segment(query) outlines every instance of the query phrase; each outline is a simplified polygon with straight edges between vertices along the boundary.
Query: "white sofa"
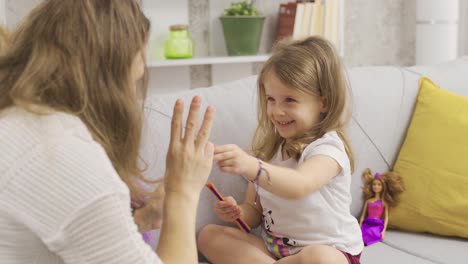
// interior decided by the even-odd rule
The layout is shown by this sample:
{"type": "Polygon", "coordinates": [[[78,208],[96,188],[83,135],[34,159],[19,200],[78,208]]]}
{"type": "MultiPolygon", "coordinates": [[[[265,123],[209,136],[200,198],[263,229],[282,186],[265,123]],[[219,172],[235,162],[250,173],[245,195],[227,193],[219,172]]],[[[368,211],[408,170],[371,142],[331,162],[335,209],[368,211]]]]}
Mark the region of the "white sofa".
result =
{"type": "MultiPolygon", "coordinates": [[[[414,107],[418,89],[418,80],[421,75],[426,75],[443,88],[453,91],[464,96],[468,96],[468,56],[457,60],[438,65],[410,67],[360,67],[348,69],[348,75],[353,93],[354,113],[348,131],[356,160],[356,168],[352,182],[352,192],[353,200],[351,208],[352,214],[359,218],[363,202],[361,190],[361,172],[368,167],[375,171],[388,171],[393,165],[405,135],[414,107]]],[[[170,119],[174,102],[178,98],[184,99],[187,108],[193,95],[202,95],[204,107],[209,104],[216,108],[216,115],[211,140],[216,144],[236,143],[247,150],[256,126],[256,75],[233,82],[206,88],[196,89],[180,93],[148,98],[146,106],[147,118],[142,148],[142,156],[148,162],[147,176],[163,175],[165,164],[165,155],[169,141],[170,119]]],[[[442,237],[424,234],[415,234],[389,230],[383,242],[365,248],[362,254],[362,263],[390,264],[401,263],[421,264],[426,263],[444,263],[457,264],[468,263],[468,240],[442,237]]],[[[214,183],[223,195],[235,197],[238,201],[242,201],[246,183],[241,177],[221,173],[214,167],[209,179],[214,183]]],[[[209,223],[221,223],[211,211],[216,198],[207,190],[204,190],[201,196],[197,220],[197,230],[209,223]]]]}

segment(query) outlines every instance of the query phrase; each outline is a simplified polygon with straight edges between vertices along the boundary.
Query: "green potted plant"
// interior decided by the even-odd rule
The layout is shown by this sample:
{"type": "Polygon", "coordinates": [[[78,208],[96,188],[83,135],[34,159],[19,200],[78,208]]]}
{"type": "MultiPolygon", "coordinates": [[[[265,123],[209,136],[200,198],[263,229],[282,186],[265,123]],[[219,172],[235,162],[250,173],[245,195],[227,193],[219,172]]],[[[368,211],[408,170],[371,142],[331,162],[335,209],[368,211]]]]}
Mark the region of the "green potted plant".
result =
{"type": "Polygon", "coordinates": [[[247,55],[253,55],[257,54],[260,42],[265,17],[259,14],[252,0],[249,4],[246,0],[242,0],[238,2],[231,3],[231,6],[224,10],[224,15],[220,17],[222,24],[228,55],[232,56],[247,55]]]}

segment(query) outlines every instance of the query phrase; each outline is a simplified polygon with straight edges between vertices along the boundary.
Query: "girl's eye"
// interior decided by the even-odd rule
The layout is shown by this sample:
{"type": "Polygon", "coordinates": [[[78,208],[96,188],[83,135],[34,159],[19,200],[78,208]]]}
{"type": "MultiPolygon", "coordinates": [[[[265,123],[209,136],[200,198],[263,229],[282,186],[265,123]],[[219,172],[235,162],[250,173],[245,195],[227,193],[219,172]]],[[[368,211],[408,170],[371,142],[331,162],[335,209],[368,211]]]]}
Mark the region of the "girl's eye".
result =
{"type": "Polygon", "coordinates": [[[285,101],[289,103],[296,102],[298,102],[293,98],[286,98],[286,100],[285,101]]]}
{"type": "Polygon", "coordinates": [[[267,97],[267,101],[272,102],[274,102],[274,98],[270,97],[267,97]]]}

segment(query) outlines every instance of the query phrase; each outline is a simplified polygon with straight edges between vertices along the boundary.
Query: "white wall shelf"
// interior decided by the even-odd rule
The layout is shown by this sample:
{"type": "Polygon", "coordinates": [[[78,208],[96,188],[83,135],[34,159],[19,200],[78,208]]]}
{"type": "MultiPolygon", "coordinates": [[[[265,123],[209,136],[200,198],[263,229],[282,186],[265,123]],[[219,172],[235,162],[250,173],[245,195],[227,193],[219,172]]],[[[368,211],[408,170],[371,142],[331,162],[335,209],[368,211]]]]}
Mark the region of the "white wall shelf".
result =
{"type": "MultiPolygon", "coordinates": [[[[288,2],[293,0],[278,0],[256,1],[257,8],[267,17],[262,34],[262,39],[259,49],[259,55],[247,56],[228,56],[221,23],[219,18],[223,13],[225,8],[229,6],[232,0],[205,0],[202,8],[208,8],[210,12],[201,12],[191,5],[197,1],[190,0],[141,0],[144,12],[152,22],[151,33],[147,50],[147,64],[149,75],[149,92],[154,94],[180,91],[198,87],[201,85],[205,86],[214,85],[235,80],[258,73],[259,69],[258,65],[268,60],[270,51],[276,35],[277,20],[280,4],[288,2]],[[187,59],[164,59],[164,43],[169,32],[169,26],[175,24],[188,24],[196,29],[198,34],[194,46],[205,47],[198,52],[195,52],[195,58],[187,59]],[[204,15],[203,19],[189,19],[189,8],[199,16],[204,15]],[[209,69],[193,69],[193,65],[210,65],[209,69]],[[202,80],[199,84],[195,80],[202,80]]],[[[341,55],[343,55],[344,23],[344,8],[345,0],[332,0],[340,4],[339,14],[333,14],[338,16],[340,42],[339,49],[341,55]]]]}
{"type": "Polygon", "coordinates": [[[244,63],[260,62],[264,62],[271,56],[268,54],[261,54],[263,55],[243,56],[223,56],[205,57],[185,59],[169,59],[148,61],[147,64],[148,67],[160,67],[181,66],[204,65],[211,64],[209,65],[216,64],[221,64],[244,63]]]}

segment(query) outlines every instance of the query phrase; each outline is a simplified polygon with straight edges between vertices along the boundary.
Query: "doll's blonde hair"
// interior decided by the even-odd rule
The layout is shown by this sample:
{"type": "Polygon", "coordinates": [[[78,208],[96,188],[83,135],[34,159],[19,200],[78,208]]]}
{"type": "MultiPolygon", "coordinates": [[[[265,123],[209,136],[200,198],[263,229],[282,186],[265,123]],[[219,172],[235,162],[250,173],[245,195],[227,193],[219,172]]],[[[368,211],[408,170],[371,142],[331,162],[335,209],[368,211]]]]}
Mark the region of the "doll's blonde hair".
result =
{"type": "Polygon", "coordinates": [[[401,176],[394,172],[388,172],[380,174],[377,178],[371,171],[368,167],[362,174],[364,185],[363,190],[365,201],[375,196],[375,194],[372,190],[372,184],[376,181],[380,181],[382,184],[382,191],[381,198],[385,204],[391,207],[398,205],[399,201],[399,195],[405,190],[403,182],[401,176]]]}
{"type": "Polygon", "coordinates": [[[349,110],[350,103],[348,102],[350,98],[346,76],[340,59],[333,45],[328,41],[320,37],[313,36],[305,39],[296,41],[286,40],[276,46],[270,58],[264,65],[259,75],[258,82],[258,125],[253,139],[252,148],[253,155],[265,160],[271,160],[283,140],[268,117],[267,112],[267,105],[265,93],[265,81],[268,74],[274,73],[281,82],[291,88],[296,89],[302,93],[325,98],[325,106],[328,110],[323,116],[320,122],[311,130],[288,143],[284,147],[290,156],[298,160],[306,146],[315,140],[321,137],[327,132],[335,130],[343,141],[350,161],[351,168],[354,169],[354,160],[352,151],[344,132],[344,128],[351,114],[349,110]]]}
{"type": "Polygon", "coordinates": [[[0,111],[15,106],[43,114],[39,109],[51,109],[78,116],[85,124],[95,140],[102,145],[119,175],[129,188],[133,197],[145,192],[136,184],[135,177],[145,181],[139,163],[139,150],[142,125],[142,106],[137,95],[131,69],[134,59],[144,48],[147,42],[150,30],[150,24],[136,0],[44,0],[36,7],[11,35],[10,43],[0,57],[0,111]]]}

